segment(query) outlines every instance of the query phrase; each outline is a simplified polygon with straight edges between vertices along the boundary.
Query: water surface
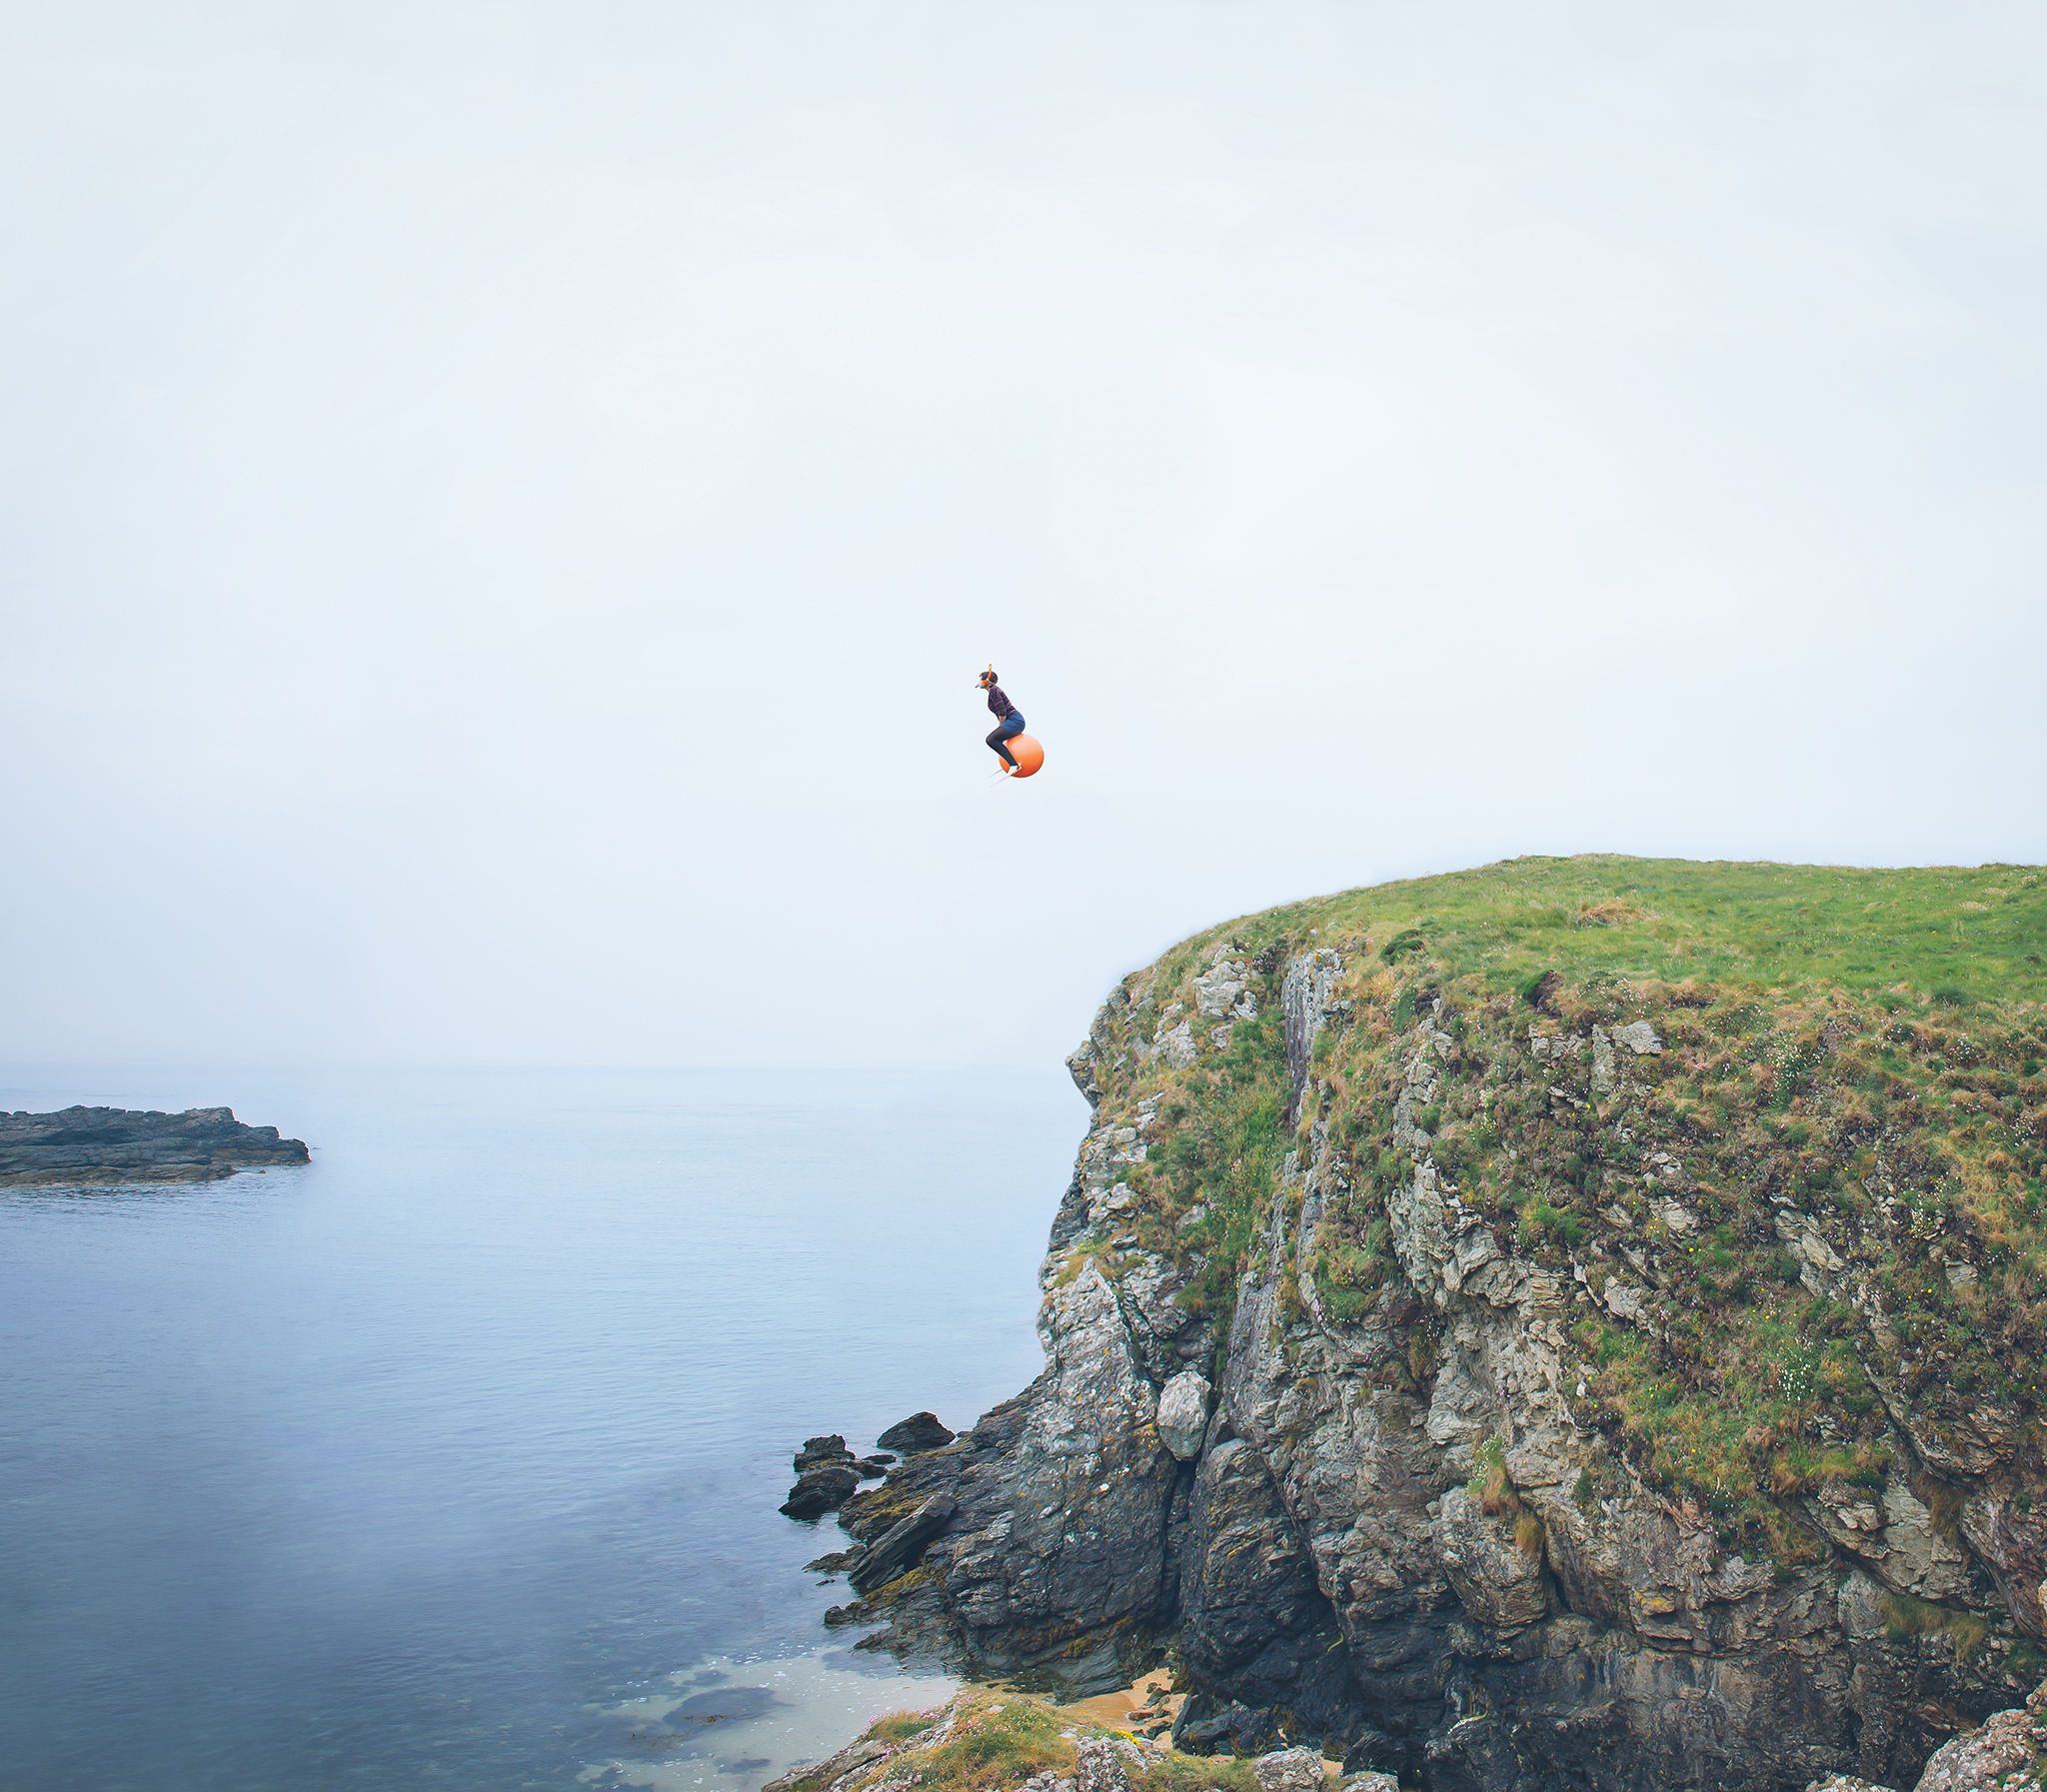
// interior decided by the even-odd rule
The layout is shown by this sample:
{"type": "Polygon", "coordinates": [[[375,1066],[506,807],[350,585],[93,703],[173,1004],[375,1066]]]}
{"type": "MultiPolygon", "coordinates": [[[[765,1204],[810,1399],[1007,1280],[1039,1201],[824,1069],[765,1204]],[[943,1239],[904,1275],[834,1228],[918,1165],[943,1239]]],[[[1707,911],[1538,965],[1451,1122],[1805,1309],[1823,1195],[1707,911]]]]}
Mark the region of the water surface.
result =
{"type": "Polygon", "coordinates": [[[931,1698],[818,1623],[848,1591],[801,1570],[843,1534],[778,1516],[801,1438],[841,1430],[857,1448],[920,1406],[959,1427],[1036,1373],[1034,1268],[1086,1111],[1063,1076],[489,1072],[316,1075],[13,1071],[0,1079],[0,1107],[43,1109],[79,1100],[167,1108],[223,1102],[314,1145],[314,1163],[200,1186],[0,1195],[0,1783],[130,1792],[267,1792],[286,1787],[560,1788],[641,1784],[731,1792],[841,1741],[871,1713],[931,1698]]]}

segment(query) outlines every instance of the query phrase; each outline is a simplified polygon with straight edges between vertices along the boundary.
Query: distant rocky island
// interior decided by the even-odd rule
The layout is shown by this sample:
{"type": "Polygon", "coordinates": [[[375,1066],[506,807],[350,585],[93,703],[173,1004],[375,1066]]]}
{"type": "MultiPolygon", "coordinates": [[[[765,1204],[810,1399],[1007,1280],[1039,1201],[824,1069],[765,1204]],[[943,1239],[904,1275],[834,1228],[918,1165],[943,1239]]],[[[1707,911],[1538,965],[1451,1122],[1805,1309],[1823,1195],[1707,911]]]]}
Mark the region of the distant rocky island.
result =
{"type": "Polygon", "coordinates": [[[251,1126],[237,1120],[229,1106],[197,1108],[178,1113],[75,1106],[57,1112],[0,1114],[0,1186],[71,1185],[111,1182],[193,1182],[220,1179],[244,1168],[308,1163],[311,1155],[303,1140],[281,1137],[276,1126],[251,1126]]]}

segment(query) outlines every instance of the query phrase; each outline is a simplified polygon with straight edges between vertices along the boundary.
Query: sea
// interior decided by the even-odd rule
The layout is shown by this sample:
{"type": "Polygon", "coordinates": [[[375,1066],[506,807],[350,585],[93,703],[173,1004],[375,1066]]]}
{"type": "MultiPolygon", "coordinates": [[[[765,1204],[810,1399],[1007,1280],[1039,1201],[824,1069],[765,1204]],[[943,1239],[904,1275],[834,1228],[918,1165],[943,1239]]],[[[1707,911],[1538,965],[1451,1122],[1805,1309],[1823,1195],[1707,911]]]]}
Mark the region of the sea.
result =
{"type": "Polygon", "coordinates": [[[841,1746],[879,1713],[940,1703],[953,1687],[934,1663],[905,1668],[820,1621],[850,1590],[804,1564],[846,1542],[835,1523],[781,1517],[803,1439],[836,1431],[865,1451],[885,1426],[923,1408],[959,1429],[1038,1373],[1035,1271],[1087,1112],[1063,1073],[21,1069],[0,1069],[0,1108],[218,1106],[309,1141],[312,1163],[200,1184],[0,1193],[0,1787],[43,1792],[286,1792],[623,1788],[741,1792],[841,1746]]]}

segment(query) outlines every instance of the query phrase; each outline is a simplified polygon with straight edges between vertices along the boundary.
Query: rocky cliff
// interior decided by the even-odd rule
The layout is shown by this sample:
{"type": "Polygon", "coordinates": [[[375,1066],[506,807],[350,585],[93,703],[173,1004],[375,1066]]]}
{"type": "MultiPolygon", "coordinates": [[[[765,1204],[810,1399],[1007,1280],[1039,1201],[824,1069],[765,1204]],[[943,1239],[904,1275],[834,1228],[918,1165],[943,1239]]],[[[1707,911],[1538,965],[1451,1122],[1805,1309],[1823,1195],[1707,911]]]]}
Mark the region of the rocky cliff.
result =
{"type": "Polygon", "coordinates": [[[1069,1066],[1095,1111],[1042,1264],[1044,1373],[945,1448],[915,1456],[847,1504],[842,1522],[870,1546],[894,1538],[890,1578],[846,1616],[887,1620],[869,1645],[938,1652],[976,1672],[1073,1695],[1117,1684],[1163,1657],[1190,1693],[1173,1732],[1181,1747],[1259,1752],[1299,1740],[1422,1787],[1797,1788],[1833,1772],[1908,1787],[1942,1741],[2027,1695],[2041,1678],[2047,1487],[2039,1371],[2047,1335],[2046,894],[2032,869],[1888,873],[1587,860],[1523,862],[1280,908],[1185,942],[1111,991],[1069,1066]]]}
{"type": "Polygon", "coordinates": [[[200,1108],[177,1113],[78,1106],[52,1113],[0,1113],[0,1185],[71,1185],[105,1182],[203,1181],[233,1175],[239,1168],[307,1163],[310,1155],[302,1140],[281,1138],[275,1126],[252,1127],[236,1120],[230,1107],[200,1108]]]}

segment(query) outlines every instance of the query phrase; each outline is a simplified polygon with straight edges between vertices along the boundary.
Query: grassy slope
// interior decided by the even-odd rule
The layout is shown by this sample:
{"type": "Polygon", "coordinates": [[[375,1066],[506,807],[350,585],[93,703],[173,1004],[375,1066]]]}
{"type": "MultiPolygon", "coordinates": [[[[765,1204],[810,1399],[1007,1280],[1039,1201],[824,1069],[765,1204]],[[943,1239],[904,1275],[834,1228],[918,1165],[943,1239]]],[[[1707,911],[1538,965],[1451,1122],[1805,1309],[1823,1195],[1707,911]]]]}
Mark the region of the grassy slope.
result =
{"type": "MultiPolygon", "coordinates": [[[[1044,1772],[1068,1779],[1075,1773],[1077,1740],[1132,1741],[1129,1733],[1079,1719],[1038,1698],[1001,1687],[967,1687],[946,1706],[931,1711],[895,1713],[878,1720],[856,1741],[887,1745],[893,1753],[868,1763],[847,1780],[845,1792],[906,1783],[953,1792],[991,1792],[1044,1772]]],[[[1247,1763],[1230,1757],[1197,1757],[1161,1750],[1147,1751],[1147,1766],[1124,1756],[1124,1771],[1134,1792],[1257,1792],[1247,1763]]],[[[797,1777],[787,1792],[823,1792],[846,1770],[844,1753],[797,1777]]]]}
{"type": "MultiPolygon", "coordinates": [[[[1342,1317],[1401,1296],[1384,1220],[1384,1192],[1410,1165],[1390,1142],[1391,1108],[1416,1000],[1439,994],[1462,1057],[1443,1110],[1425,1117],[1436,1162],[1526,1255],[1599,1284],[1624,1240],[1653,1258],[1667,1343],[1611,1322],[1588,1300],[1574,1309],[1588,1408],[1647,1481],[1714,1513],[1729,1537],[1788,1558],[1817,1552],[1817,1540],[1786,1516],[1786,1498],[1837,1481],[1881,1483],[1887,1420],[1865,1371],[1895,1378],[1921,1410],[1952,1420],[1973,1404],[2039,1453],[2039,1365],[2047,1350],[2047,890],[2036,867],[1887,871],[1586,858],[1526,860],[1293,903],[1195,936],[1131,979],[1133,1028],[1146,1033],[1225,939],[1253,952],[1330,945],[1343,953],[1345,1014],[1317,1046],[1328,1121],[1350,1158],[1352,1191],[1313,1268],[1325,1308],[1342,1317]],[[1669,1046],[1622,1099],[1575,1110],[1553,1103],[1524,1051],[1530,1021],[1565,1033],[1646,1016],[1669,1046]],[[1885,1324],[1807,1292],[1773,1225],[1772,1195],[1792,1197],[1880,1291],[1885,1324]],[[1671,1236],[1640,1183],[1644,1156],[1660,1147],[1684,1163],[1698,1234],[1671,1236]],[[1953,1286],[1943,1266],[1961,1261],[1978,1277],[1953,1286]]],[[[1164,1087],[1167,1137],[1132,1180],[1149,1194],[1139,1238],[1186,1265],[1190,1303],[1226,1307],[1283,1152],[1284,1055],[1269,981],[1264,1014],[1186,1072],[1134,1065],[1108,1084],[1110,1102],[1164,1087]]],[[[1412,1379],[1426,1381],[1429,1341],[1412,1350],[1412,1379]]]]}

